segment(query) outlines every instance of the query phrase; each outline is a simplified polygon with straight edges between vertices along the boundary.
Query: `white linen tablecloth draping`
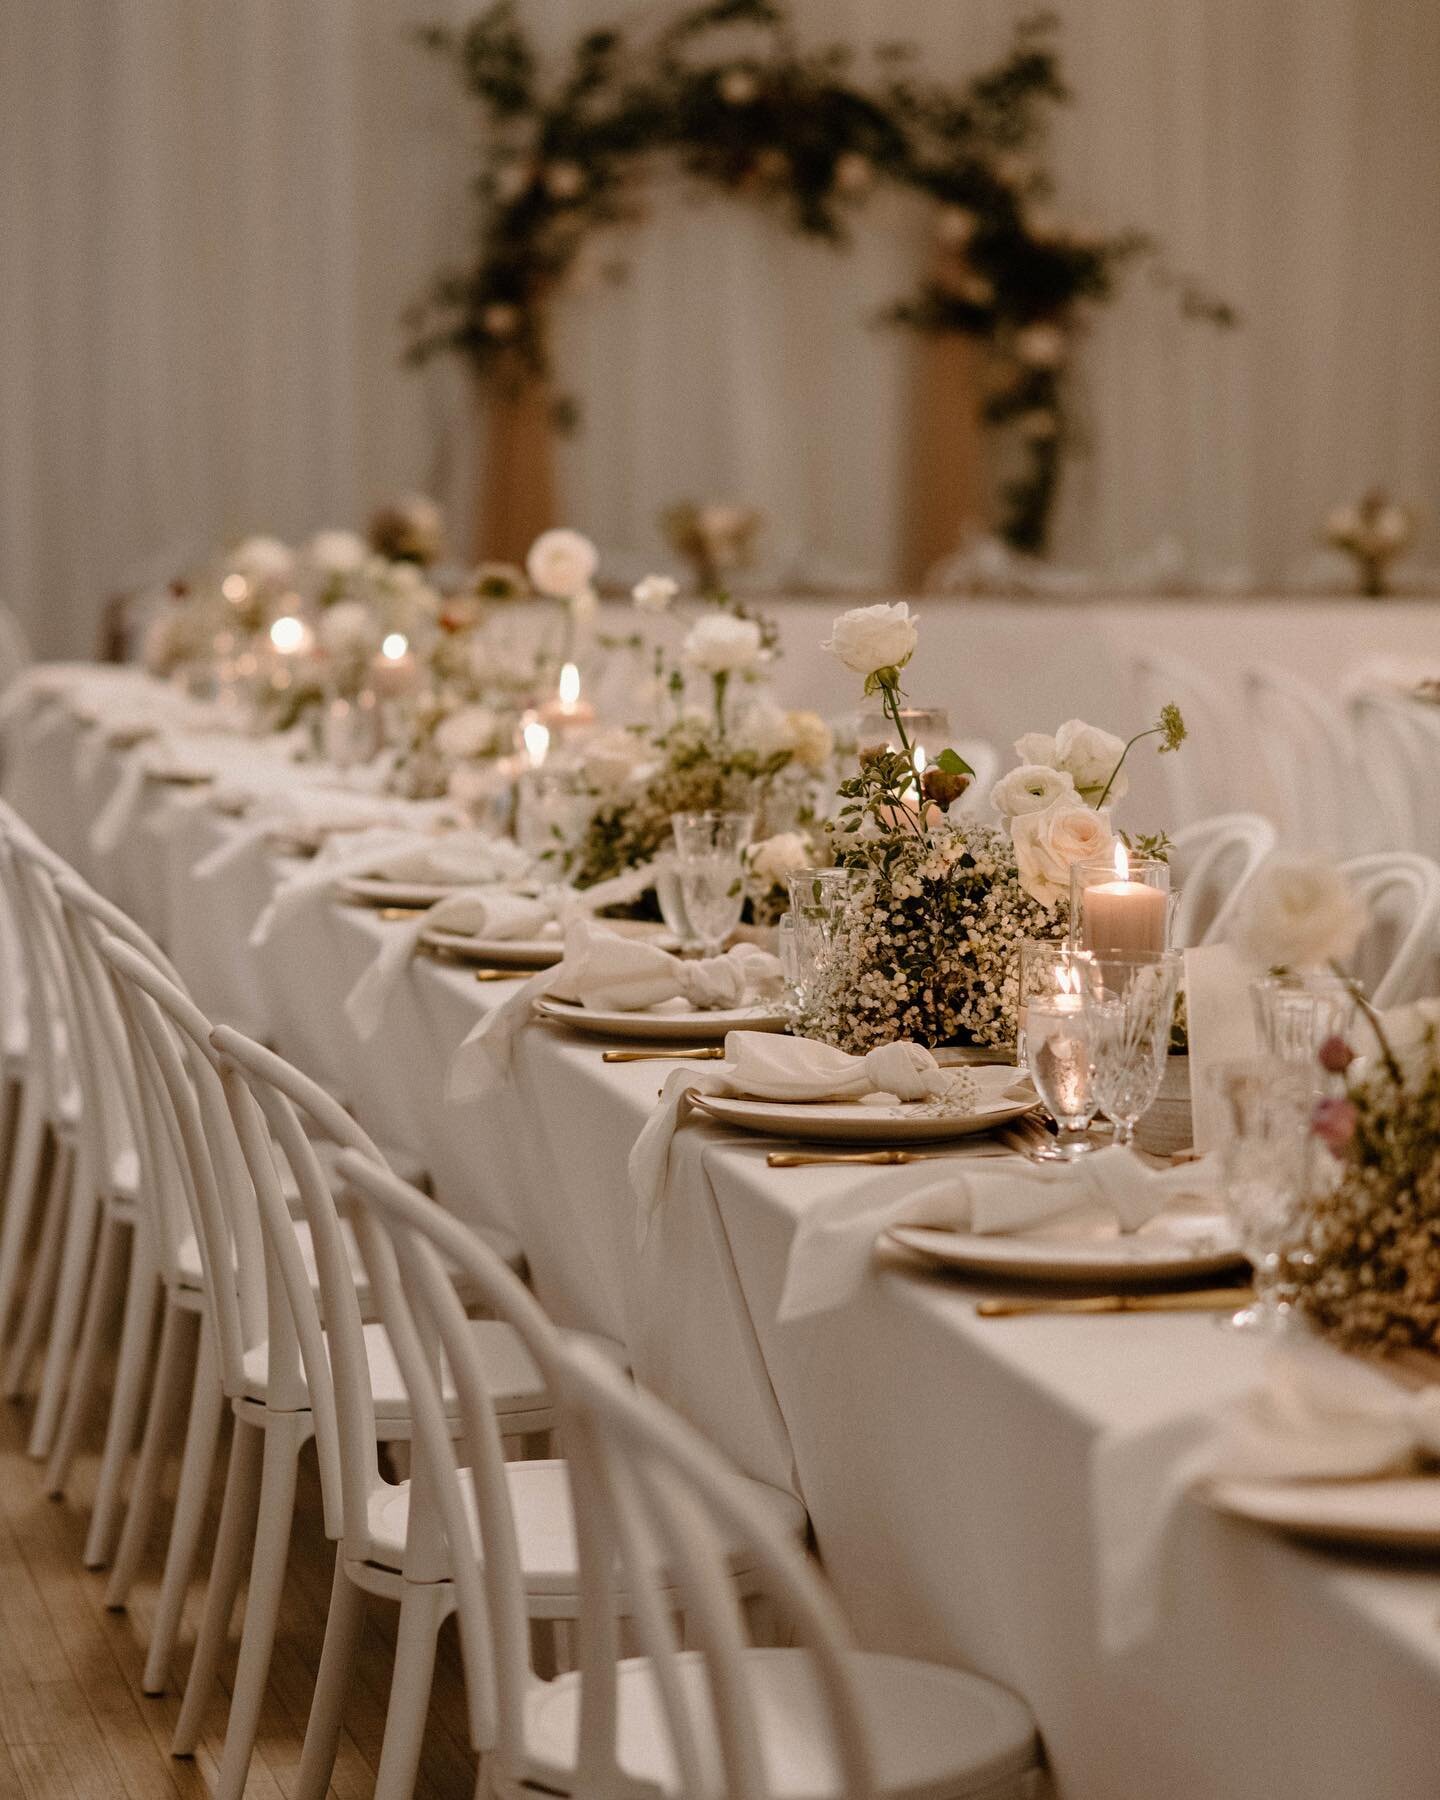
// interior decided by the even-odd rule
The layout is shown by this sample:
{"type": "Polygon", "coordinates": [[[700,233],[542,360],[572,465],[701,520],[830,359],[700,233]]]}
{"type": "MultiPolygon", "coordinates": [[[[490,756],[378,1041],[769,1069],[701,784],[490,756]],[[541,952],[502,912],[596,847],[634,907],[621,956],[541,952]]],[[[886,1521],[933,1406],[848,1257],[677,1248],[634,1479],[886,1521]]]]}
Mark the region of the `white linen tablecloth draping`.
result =
{"type": "MultiPolygon", "coordinates": [[[[522,1237],[540,1296],[556,1317],[623,1341],[640,1376],[749,1471],[802,1494],[828,1571],[864,1644],[971,1666],[1016,1688],[1034,1707],[1063,1800],[1277,1800],[1415,1800],[1440,1788],[1440,1566],[1375,1563],[1306,1549],[1184,1501],[1174,1521],[1165,1610],[1154,1635],[1124,1655],[1106,1654],[1100,1633],[1090,1475],[1097,1453],[1228,1401],[1255,1383],[1260,1351],[1200,1316],[978,1320],[972,1287],[886,1259],[839,1307],[782,1320],[781,1295],[793,1239],[805,1220],[855,1183],[832,1168],[767,1169],[764,1143],[691,1119],[675,1138],[666,1199],[641,1250],[626,1160],[663,1082],[664,1064],[603,1065],[597,1044],[540,1024],[520,1034],[510,1081],[463,1107],[444,1103],[445,1066],[467,1031],[514,988],[476,982],[463,966],[418,957],[396,990],[380,1037],[364,1045],[343,1015],[343,999],[392,927],[354,905],[306,907],[256,948],[248,931],[287,865],[254,840],[218,879],[196,884],[189,870],[241,826],[196,803],[195,792],[147,782],[133,829],[103,857],[86,838],[130,751],[104,749],[89,780],[76,775],[77,750],[90,731],[70,719],[35,740],[23,709],[5,732],[5,792],[50,839],[164,941],[206,1009],[264,1037],[343,1096],[374,1135],[422,1151],[440,1201],[464,1216],[508,1225],[522,1237]]],[[[900,1200],[936,1178],[927,1164],[864,1176],[900,1200]]]]}

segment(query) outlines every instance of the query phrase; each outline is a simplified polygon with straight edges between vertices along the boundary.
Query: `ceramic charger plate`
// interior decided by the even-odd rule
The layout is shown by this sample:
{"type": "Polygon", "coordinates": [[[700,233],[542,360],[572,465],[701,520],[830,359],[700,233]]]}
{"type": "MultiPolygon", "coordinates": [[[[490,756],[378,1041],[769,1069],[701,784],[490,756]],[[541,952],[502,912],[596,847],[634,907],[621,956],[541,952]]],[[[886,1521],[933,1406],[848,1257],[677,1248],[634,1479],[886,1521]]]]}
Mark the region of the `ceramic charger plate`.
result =
{"type": "Polygon", "coordinates": [[[678,998],[649,1008],[628,1011],[593,1008],[541,996],[534,1001],[535,1013],[584,1033],[647,1042],[702,1044],[721,1041],[730,1030],[777,1032],[785,1030],[785,1016],[771,1006],[761,1005],[725,1010],[696,1010],[678,998]]]}
{"type": "Polygon", "coordinates": [[[1038,1103],[1027,1081],[1022,1090],[1013,1067],[983,1066],[971,1070],[983,1097],[975,1112],[948,1111],[926,1101],[864,1100],[817,1102],[785,1102],[700,1093],[692,1094],[693,1104],[719,1121],[752,1132],[813,1142],[897,1145],[944,1141],[990,1131],[1032,1112],[1038,1103]]]}
{"type": "Polygon", "coordinates": [[[1212,1482],[1199,1490],[1203,1497],[1220,1510],[1311,1540],[1405,1550],[1432,1550],[1440,1547],[1440,1475],[1332,1481],[1212,1482]]]}
{"type": "Polygon", "coordinates": [[[563,955],[563,943],[559,938],[494,940],[482,938],[437,927],[427,927],[420,932],[421,943],[456,960],[488,966],[515,967],[517,974],[548,968],[559,962],[563,955]]]}
{"type": "Polygon", "coordinates": [[[1171,1214],[1131,1234],[1099,1235],[1038,1228],[1015,1234],[976,1234],[929,1227],[894,1225],[884,1236],[935,1263],[969,1273],[1037,1281],[1096,1282],[1117,1285],[1205,1276],[1240,1267],[1245,1259],[1226,1222],[1216,1214],[1171,1214]]]}
{"type": "Polygon", "coordinates": [[[348,877],[337,883],[338,891],[348,899],[376,907],[387,906],[429,907],[448,897],[461,884],[405,881],[379,877],[348,877]]]}

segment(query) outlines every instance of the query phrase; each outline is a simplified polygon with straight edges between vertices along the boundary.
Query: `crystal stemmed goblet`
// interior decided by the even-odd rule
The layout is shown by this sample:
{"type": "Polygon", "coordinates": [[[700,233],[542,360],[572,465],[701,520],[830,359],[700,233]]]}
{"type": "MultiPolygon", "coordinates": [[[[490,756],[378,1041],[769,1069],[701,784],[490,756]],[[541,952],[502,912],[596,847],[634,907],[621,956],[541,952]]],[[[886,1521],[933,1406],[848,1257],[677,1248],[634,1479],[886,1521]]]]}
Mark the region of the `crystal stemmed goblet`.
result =
{"type": "Polygon", "coordinates": [[[1226,1135],[1221,1151],[1222,1187],[1226,1206],[1254,1272],[1256,1301],[1224,1322],[1240,1330],[1274,1333],[1292,1323],[1292,1308],[1286,1281],[1287,1258],[1299,1248],[1305,1203],[1310,1187],[1315,1141],[1311,1128],[1315,1084],[1308,1066],[1267,1058],[1225,1063],[1213,1071],[1212,1079],[1225,1110],[1226,1135]]]}
{"type": "Polygon", "coordinates": [[[740,919],[745,900],[743,855],[753,832],[754,814],[741,812],[711,811],[675,814],[672,819],[681,897],[687,923],[705,953],[717,955],[740,919]]]}
{"type": "Polygon", "coordinates": [[[1177,953],[1136,953],[1122,956],[1094,956],[1082,970],[1086,1014],[1091,1020],[1100,1108],[1113,1123],[1115,1144],[1128,1147],[1133,1143],[1136,1124],[1157,1098],[1166,1065],[1182,960],[1177,953]]]}

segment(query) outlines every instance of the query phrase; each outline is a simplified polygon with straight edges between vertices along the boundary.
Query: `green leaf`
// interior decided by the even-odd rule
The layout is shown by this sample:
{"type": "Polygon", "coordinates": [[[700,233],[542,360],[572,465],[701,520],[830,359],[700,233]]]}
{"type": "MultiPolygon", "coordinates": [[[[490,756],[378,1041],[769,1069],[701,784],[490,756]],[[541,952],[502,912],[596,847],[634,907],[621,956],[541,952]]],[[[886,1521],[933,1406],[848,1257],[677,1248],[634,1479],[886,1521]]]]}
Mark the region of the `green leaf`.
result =
{"type": "Polygon", "coordinates": [[[945,748],[935,760],[935,766],[943,772],[949,774],[974,776],[975,770],[951,748],[945,748]]]}

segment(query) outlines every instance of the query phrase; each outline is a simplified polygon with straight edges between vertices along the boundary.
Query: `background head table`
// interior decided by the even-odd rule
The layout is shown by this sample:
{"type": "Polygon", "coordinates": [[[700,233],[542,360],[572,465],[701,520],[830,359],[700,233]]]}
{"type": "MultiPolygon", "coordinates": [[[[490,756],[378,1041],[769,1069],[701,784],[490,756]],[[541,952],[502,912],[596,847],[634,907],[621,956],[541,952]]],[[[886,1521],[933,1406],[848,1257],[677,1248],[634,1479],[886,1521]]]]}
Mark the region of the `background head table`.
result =
{"type": "Polygon", "coordinates": [[[640,1378],[694,1421],[745,1469],[804,1497],[826,1565],[865,1643],[966,1664],[1013,1685],[1035,1707],[1061,1794],[1075,1800],[1273,1800],[1278,1794],[1411,1800],[1440,1780],[1440,1572],[1306,1550],[1188,1503],[1177,1525],[1162,1621],[1155,1637],[1118,1657],[1101,1651],[1097,1621],[1090,1481],[1093,1452],[1238,1392],[1256,1376],[1257,1350],[1200,1316],[978,1320],[971,1288],[888,1264],[837,1310],[782,1322],[779,1307],[792,1240],[806,1213],[862,1179],[903,1193],[935,1176],[929,1165],[883,1171],[768,1170],[764,1144],[692,1121],[677,1138],[668,1192],[641,1249],[625,1164],[668,1065],[602,1063],[602,1042],[538,1025],[522,1033],[511,1082],[473,1105],[446,1106],[445,1075],[451,1052],[481,1014],[514,991],[457,964],[419,957],[391,994],[378,1036],[362,1044],[343,1014],[343,1000],[390,927],[375,913],[321,895],[295,911],[257,948],[248,933],[288,863],[253,836],[208,880],[193,867],[244,828],[205,805],[203,788],[145,781],[132,823],[113,848],[97,856],[89,832],[137,749],[94,749],[95,732],[66,714],[37,734],[34,715],[11,719],[4,747],[5,792],[46,836],[165,942],[206,1010],[266,1039],[335,1088],[376,1136],[422,1151],[443,1205],[521,1236],[540,1297],[558,1318],[624,1342],[640,1378]]]}

